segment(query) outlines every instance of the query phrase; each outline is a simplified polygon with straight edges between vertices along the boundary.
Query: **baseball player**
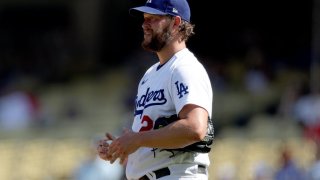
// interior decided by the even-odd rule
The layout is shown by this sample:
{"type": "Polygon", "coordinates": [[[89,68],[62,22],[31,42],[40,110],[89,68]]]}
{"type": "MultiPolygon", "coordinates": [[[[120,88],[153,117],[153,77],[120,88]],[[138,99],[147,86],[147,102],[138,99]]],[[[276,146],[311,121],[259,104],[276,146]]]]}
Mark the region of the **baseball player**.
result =
{"type": "Polygon", "coordinates": [[[141,46],[146,50],[156,53],[159,61],[148,69],[140,81],[135,101],[135,107],[133,124],[131,130],[127,130],[118,138],[109,133],[106,134],[106,139],[100,141],[97,150],[100,157],[112,163],[119,158],[121,164],[126,164],[126,176],[128,180],[139,180],[158,179],[165,180],[188,179],[208,179],[208,167],[210,163],[208,153],[210,152],[213,139],[213,127],[211,119],[212,107],[212,89],[208,75],[204,67],[186,46],[186,42],[190,36],[194,34],[194,26],[190,22],[190,9],[187,0],[147,0],[146,5],[130,9],[130,14],[144,16],[142,27],[145,36],[141,46]]]}

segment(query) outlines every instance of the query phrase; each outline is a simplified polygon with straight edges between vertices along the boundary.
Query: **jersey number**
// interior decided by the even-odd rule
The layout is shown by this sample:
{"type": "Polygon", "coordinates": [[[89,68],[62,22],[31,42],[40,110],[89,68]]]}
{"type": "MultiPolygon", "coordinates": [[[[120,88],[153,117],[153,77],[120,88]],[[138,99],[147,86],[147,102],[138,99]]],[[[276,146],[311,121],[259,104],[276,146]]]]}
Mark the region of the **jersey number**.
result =
{"type": "Polygon", "coordinates": [[[140,132],[144,131],[148,131],[152,129],[153,127],[153,123],[154,123],[152,119],[148,116],[145,115],[145,117],[144,115],[141,121],[142,126],[143,124],[147,124],[145,126],[141,127],[142,128],[138,131],[140,132]]]}

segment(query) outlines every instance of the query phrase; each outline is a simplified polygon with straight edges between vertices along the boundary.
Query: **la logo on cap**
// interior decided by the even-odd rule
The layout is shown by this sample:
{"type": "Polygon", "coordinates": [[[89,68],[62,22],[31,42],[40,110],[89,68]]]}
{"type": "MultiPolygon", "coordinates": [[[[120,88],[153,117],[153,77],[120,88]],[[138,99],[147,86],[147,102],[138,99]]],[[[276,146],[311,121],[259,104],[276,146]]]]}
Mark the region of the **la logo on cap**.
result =
{"type": "Polygon", "coordinates": [[[153,3],[151,1],[153,0],[147,0],[146,4],[147,3],[153,3]]]}
{"type": "Polygon", "coordinates": [[[172,12],[177,13],[178,13],[178,11],[175,7],[174,9],[173,7],[172,12]]]}

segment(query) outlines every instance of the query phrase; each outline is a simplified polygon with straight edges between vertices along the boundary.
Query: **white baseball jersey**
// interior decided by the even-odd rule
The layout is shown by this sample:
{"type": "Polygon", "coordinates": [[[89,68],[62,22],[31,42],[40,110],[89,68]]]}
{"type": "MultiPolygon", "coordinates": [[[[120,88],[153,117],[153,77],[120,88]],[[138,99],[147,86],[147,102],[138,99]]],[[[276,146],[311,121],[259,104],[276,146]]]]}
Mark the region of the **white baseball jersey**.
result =
{"type": "MultiPolygon", "coordinates": [[[[178,114],[186,104],[194,104],[202,107],[207,110],[211,119],[212,109],[212,87],[207,73],[204,67],[190,51],[186,48],[176,53],[169,61],[160,66],[159,62],[150,67],[145,73],[138,86],[138,90],[136,98],[134,121],[132,127],[133,132],[148,131],[153,130],[156,120],[160,117],[168,117],[175,114],[178,114]]],[[[209,165],[209,160],[208,153],[195,153],[187,152],[171,157],[172,153],[165,150],[142,147],[132,154],[129,157],[126,169],[126,175],[129,180],[137,179],[149,172],[165,167],[172,164],[196,164],[209,165]]]]}

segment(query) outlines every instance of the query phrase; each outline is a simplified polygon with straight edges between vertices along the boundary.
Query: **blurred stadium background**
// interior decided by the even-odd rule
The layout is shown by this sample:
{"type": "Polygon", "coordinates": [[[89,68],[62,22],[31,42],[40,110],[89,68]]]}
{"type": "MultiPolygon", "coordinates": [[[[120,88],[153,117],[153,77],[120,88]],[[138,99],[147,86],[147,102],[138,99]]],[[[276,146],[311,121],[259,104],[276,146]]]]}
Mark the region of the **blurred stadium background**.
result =
{"type": "MultiPolygon", "coordinates": [[[[97,174],[101,166],[90,166],[89,162],[95,159],[94,145],[96,140],[104,136],[105,132],[121,133],[122,127],[129,127],[137,81],[148,66],[155,62],[149,59],[154,56],[141,50],[140,45],[142,36],[141,21],[128,16],[128,9],[133,6],[143,4],[143,0],[74,0],[70,1],[2,0],[0,6],[0,180],[65,180],[96,179],[93,177],[89,178],[90,172],[97,174]]],[[[189,0],[192,11],[192,20],[196,27],[196,35],[189,40],[189,47],[206,66],[211,77],[214,90],[213,114],[216,130],[216,139],[211,154],[210,180],[247,180],[272,179],[282,167],[284,160],[290,160],[300,170],[307,174],[319,158],[317,144],[306,132],[320,123],[319,73],[320,31],[320,5],[318,1],[289,2],[269,1],[213,1],[210,6],[203,2],[189,0]],[[309,107],[307,101],[302,101],[307,97],[313,101],[309,107]]],[[[123,175],[121,166],[104,163],[108,179],[113,180],[118,174],[123,175]]]]}

